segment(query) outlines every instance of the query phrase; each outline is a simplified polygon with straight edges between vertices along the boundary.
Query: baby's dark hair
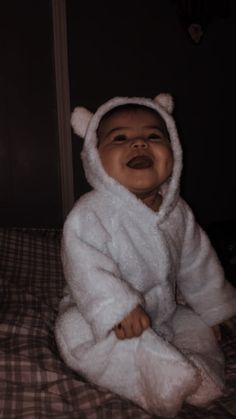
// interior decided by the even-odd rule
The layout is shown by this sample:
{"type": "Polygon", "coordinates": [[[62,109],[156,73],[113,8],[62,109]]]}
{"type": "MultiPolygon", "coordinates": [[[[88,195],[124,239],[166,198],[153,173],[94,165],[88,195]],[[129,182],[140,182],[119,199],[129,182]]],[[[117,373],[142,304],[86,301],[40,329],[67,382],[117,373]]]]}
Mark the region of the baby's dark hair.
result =
{"type": "MultiPolygon", "coordinates": [[[[164,130],[167,137],[169,138],[169,136],[166,124],[163,118],[162,117],[156,110],[140,104],[128,103],[129,104],[120,105],[114,108],[113,108],[105,114],[104,114],[99,123],[97,130],[97,133],[98,141],[100,138],[102,124],[111,117],[115,114],[125,111],[140,111],[138,110],[148,111],[153,114],[158,116],[163,125],[163,130],[164,130]]],[[[99,144],[99,140],[98,142],[98,146],[99,144]]]]}

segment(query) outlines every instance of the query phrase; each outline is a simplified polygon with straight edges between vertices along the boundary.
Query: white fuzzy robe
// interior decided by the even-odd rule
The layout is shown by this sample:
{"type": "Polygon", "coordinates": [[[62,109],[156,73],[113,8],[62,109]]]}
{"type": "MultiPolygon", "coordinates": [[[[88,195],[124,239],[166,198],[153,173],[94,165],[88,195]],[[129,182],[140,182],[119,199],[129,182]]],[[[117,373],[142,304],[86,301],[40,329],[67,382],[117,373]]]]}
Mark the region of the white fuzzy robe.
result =
{"type": "Polygon", "coordinates": [[[190,208],[179,196],[179,181],[181,170],[181,150],[174,121],[170,113],[173,107],[169,95],[161,95],[153,101],[145,98],[115,98],[100,107],[94,115],[83,108],[76,108],[72,118],[72,123],[76,132],[85,138],[82,156],[87,178],[94,190],[81,198],[73,208],[64,225],[62,252],[62,258],[67,285],[56,325],[56,336],[59,348],[66,363],[73,369],[86,377],[91,381],[131,400],[152,413],[165,416],[174,416],[184,401],[196,405],[203,405],[220,395],[224,385],[224,360],[210,327],[236,314],[236,292],[224,278],[223,271],[206,235],[196,222],[190,208]],[[162,187],[163,201],[159,213],[153,212],[132,194],[105,173],[100,161],[96,146],[97,141],[96,130],[102,116],[113,107],[128,103],[142,104],[158,111],[165,120],[169,133],[175,161],[172,178],[162,187]],[[138,338],[118,340],[112,329],[138,305],[142,305],[151,318],[152,328],[148,329],[138,338]],[[176,288],[180,291],[187,305],[176,304],[176,288]]]}

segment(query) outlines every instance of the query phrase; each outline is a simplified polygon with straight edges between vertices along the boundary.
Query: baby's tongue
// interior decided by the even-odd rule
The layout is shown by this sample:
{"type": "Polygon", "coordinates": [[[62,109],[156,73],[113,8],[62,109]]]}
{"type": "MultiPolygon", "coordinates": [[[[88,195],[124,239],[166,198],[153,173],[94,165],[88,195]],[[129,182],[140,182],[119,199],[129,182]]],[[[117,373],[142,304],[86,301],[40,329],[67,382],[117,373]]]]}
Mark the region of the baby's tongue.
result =
{"type": "Polygon", "coordinates": [[[147,156],[137,156],[133,158],[127,163],[127,164],[129,168],[136,169],[145,169],[151,167],[153,164],[152,160],[147,156]]]}

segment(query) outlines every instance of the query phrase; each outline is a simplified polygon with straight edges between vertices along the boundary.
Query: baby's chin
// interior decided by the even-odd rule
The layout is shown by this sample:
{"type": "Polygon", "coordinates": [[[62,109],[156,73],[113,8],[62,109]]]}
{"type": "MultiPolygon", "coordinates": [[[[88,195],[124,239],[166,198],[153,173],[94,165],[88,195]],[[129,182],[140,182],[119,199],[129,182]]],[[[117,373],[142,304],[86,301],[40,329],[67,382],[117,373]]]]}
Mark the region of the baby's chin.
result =
{"type": "Polygon", "coordinates": [[[159,189],[158,187],[154,188],[131,188],[133,187],[127,189],[138,198],[142,200],[151,197],[155,197],[155,196],[159,195],[159,189]]]}

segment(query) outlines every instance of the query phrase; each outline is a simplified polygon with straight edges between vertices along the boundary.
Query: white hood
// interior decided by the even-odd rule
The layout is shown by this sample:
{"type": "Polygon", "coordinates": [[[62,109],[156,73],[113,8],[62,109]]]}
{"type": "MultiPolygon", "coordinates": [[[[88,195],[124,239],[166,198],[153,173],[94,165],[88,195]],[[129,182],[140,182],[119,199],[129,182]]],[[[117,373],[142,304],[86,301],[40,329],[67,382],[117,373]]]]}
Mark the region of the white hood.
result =
{"type": "Polygon", "coordinates": [[[133,98],[123,97],[117,97],[110,100],[98,108],[94,114],[84,108],[80,107],[75,108],[72,114],[71,123],[75,133],[84,139],[84,146],[81,154],[86,177],[91,186],[97,190],[109,191],[118,198],[120,197],[124,203],[129,203],[129,207],[134,204],[137,212],[137,201],[139,201],[139,205],[144,206],[144,204],[125,188],[107,174],[103,168],[97,148],[98,139],[96,132],[102,117],[110,110],[119,106],[130,104],[137,104],[145,106],[154,110],[162,117],[166,124],[169,135],[174,158],[174,164],[172,176],[162,187],[161,191],[163,196],[163,201],[160,209],[156,216],[158,224],[163,221],[176,204],[179,194],[179,184],[182,167],[182,152],[174,120],[171,114],[173,110],[173,98],[168,94],[160,94],[153,99],[132,97],[133,98]]]}

